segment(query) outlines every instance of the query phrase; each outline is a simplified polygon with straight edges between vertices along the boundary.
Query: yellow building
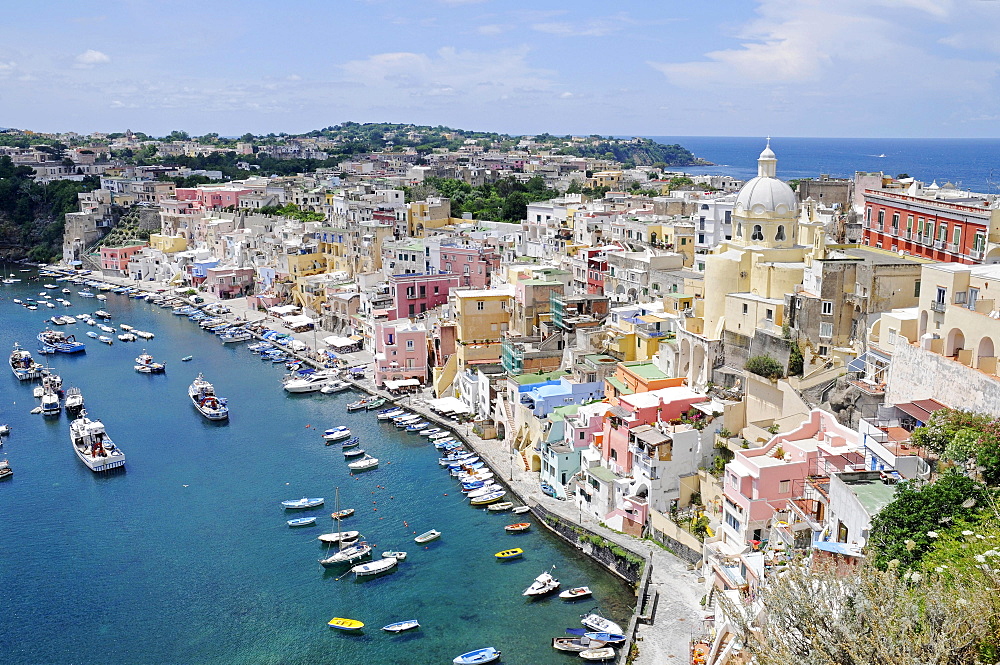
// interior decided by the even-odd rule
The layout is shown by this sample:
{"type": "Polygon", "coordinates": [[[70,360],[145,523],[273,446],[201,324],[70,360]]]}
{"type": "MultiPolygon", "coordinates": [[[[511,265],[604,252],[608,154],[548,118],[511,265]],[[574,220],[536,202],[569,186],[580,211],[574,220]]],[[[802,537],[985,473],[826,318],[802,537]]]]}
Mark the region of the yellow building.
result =
{"type": "Polygon", "coordinates": [[[425,237],[427,229],[438,228],[452,224],[450,199],[445,198],[429,198],[424,201],[417,201],[407,204],[407,216],[408,236],[413,237],[425,237]]]}
{"type": "Polygon", "coordinates": [[[481,363],[498,363],[501,355],[501,338],[509,328],[515,289],[511,285],[496,289],[472,290],[457,290],[450,293],[450,305],[457,322],[457,347],[455,356],[459,371],[463,371],[467,365],[481,363]]]}
{"type": "Polygon", "coordinates": [[[587,186],[592,189],[599,187],[608,187],[612,189],[617,189],[620,187],[623,174],[623,171],[600,171],[594,173],[587,181],[587,186]]]}
{"type": "Polygon", "coordinates": [[[182,236],[170,236],[158,234],[151,234],[149,240],[149,247],[162,251],[166,254],[170,254],[187,250],[187,239],[182,236]]]}

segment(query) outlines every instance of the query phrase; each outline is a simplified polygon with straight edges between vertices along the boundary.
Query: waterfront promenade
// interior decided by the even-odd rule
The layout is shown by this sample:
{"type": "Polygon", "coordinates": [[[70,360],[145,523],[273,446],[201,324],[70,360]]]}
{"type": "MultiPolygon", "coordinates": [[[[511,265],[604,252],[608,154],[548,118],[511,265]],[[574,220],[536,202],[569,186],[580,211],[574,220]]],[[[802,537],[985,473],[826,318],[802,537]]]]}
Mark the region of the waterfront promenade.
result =
{"type": "MultiPolygon", "coordinates": [[[[689,570],[686,562],[651,541],[639,539],[611,530],[579,511],[574,503],[555,499],[542,493],[537,473],[526,470],[520,456],[511,454],[511,450],[500,439],[484,440],[477,436],[470,426],[445,422],[482,456],[524,504],[531,506],[539,506],[568,522],[578,524],[612,542],[647,557],[652,564],[649,592],[656,592],[658,597],[651,623],[637,623],[635,643],[639,651],[635,665],[678,665],[690,663],[689,646],[691,638],[703,634],[701,599],[705,593],[704,585],[696,581],[701,572],[689,570]]],[[[229,316],[264,325],[269,328],[290,333],[314,351],[313,344],[329,333],[321,332],[293,333],[273,317],[248,307],[243,298],[223,301],[232,311],[229,316]]],[[[399,404],[440,422],[441,418],[427,408],[427,400],[432,397],[430,389],[400,398],[391,396],[377,389],[370,378],[353,381],[360,388],[370,393],[391,397],[399,404]]],[[[105,281],[152,291],[168,287],[157,282],[137,282],[124,278],[104,277],[105,281]]],[[[366,351],[341,356],[349,367],[371,363],[371,354],[366,351]]],[[[200,293],[207,303],[217,301],[210,294],[200,293]]],[[[618,662],[625,662],[623,653],[618,662]]]]}

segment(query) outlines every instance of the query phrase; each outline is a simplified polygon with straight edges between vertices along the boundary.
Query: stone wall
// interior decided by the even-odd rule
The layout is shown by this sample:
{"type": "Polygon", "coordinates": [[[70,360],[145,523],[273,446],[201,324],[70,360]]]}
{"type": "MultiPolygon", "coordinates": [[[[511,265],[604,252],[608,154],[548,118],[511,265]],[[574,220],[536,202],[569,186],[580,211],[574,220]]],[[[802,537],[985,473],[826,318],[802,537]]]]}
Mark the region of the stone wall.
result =
{"type": "Polygon", "coordinates": [[[885,404],[894,404],[916,400],[933,398],[951,407],[981,412],[1000,417],[1000,379],[963,365],[951,359],[911,344],[896,343],[888,378],[885,404]]]}

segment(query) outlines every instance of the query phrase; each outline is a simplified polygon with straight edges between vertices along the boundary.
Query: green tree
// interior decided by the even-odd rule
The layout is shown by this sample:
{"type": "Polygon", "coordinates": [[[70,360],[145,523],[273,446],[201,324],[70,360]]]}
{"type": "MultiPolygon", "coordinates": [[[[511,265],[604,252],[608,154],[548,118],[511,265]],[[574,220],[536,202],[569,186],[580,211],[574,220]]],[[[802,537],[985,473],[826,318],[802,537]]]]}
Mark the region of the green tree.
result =
{"type": "Polygon", "coordinates": [[[770,356],[766,355],[757,355],[749,358],[746,363],[744,368],[750,372],[769,379],[776,380],[784,376],[784,369],[778,361],[770,356]]]}

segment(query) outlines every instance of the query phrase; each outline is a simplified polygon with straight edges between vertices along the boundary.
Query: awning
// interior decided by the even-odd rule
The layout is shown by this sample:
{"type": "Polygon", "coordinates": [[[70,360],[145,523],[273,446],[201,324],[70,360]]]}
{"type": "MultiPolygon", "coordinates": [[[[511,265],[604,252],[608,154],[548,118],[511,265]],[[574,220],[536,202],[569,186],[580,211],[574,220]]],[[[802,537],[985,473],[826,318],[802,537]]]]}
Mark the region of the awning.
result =
{"type": "Polygon", "coordinates": [[[294,316],[286,316],[282,318],[282,322],[286,325],[292,328],[295,328],[303,326],[307,326],[315,324],[316,320],[304,315],[296,315],[294,316]]]}
{"type": "Polygon", "coordinates": [[[388,390],[394,390],[405,387],[413,387],[421,385],[420,380],[413,378],[409,379],[397,380],[387,380],[383,383],[388,390]]]}
{"type": "Polygon", "coordinates": [[[931,414],[935,411],[947,408],[945,405],[933,399],[919,400],[894,405],[899,409],[909,415],[921,423],[928,423],[931,414]]]}
{"type": "Polygon", "coordinates": [[[672,441],[671,437],[654,428],[650,428],[648,430],[637,432],[633,430],[634,436],[637,440],[641,441],[647,445],[656,447],[655,446],[672,441]]]}
{"type": "Polygon", "coordinates": [[[468,413],[472,411],[466,404],[459,399],[454,397],[445,397],[440,399],[428,400],[427,404],[433,410],[442,413],[468,413]]]}
{"type": "Polygon", "coordinates": [[[322,341],[329,346],[340,348],[352,346],[356,345],[358,341],[350,338],[333,335],[324,338],[322,341]]]}
{"type": "Polygon", "coordinates": [[[865,371],[867,352],[865,352],[853,360],[849,362],[847,367],[848,371],[855,372],[860,372],[865,371]]]}
{"type": "Polygon", "coordinates": [[[280,306],[275,306],[268,308],[268,311],[279,316],[282,316],[295,313],[295,312],[299,311],[299,307],[295,305],[282,305],[280,306]]]}

